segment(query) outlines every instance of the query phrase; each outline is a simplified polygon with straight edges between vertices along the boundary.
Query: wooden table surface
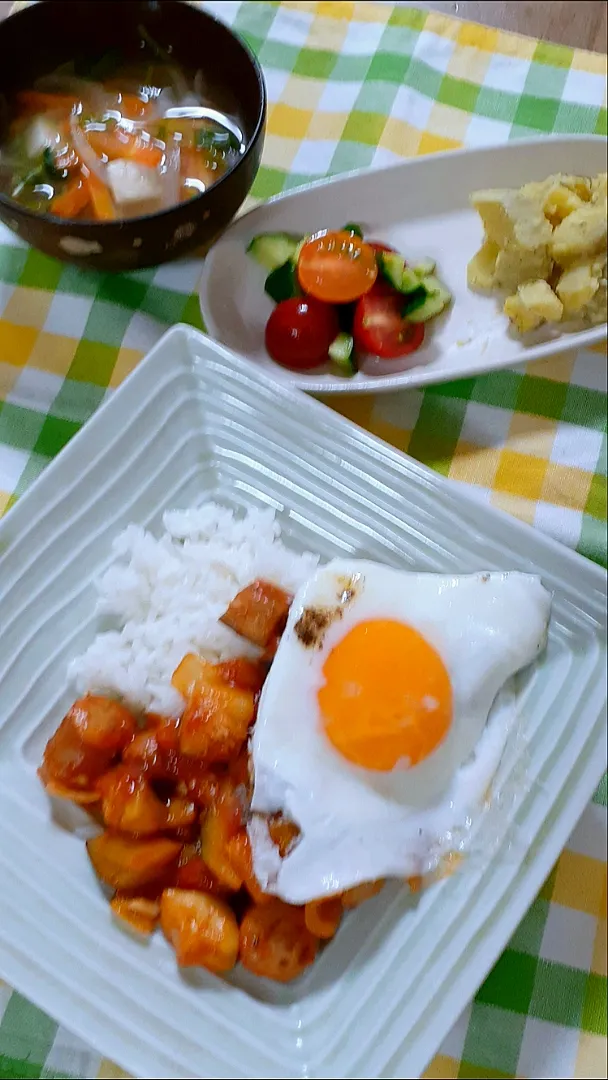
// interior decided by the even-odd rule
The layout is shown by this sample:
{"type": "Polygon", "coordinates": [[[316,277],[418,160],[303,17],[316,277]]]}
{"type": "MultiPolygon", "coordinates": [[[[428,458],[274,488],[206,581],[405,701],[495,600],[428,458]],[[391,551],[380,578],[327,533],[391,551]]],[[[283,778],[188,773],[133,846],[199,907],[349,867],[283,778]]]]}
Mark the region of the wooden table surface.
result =
{"type": "MultiPolygon", "coordinates": [[[[454,0],[450,2],[431,2],[413,5],[428,7],[448,14],[559,43],[603,52],[607,52],[607,0],[511,0],[507,2],[454,0]]],[[[0,0],[0,20],[9,13],[13,0],[0,0]]]]}
{"type": "Polygon", "coordinates": [[[483,2],[468,2],[462,0],[454,2],[431,2],[419,5],[430,7],[448,14],[565,45],[603,52],[607,52],[607,14],[608,6],[605,0],[511,0],[507,2],[494,2],[490,0],[483,2]]]}

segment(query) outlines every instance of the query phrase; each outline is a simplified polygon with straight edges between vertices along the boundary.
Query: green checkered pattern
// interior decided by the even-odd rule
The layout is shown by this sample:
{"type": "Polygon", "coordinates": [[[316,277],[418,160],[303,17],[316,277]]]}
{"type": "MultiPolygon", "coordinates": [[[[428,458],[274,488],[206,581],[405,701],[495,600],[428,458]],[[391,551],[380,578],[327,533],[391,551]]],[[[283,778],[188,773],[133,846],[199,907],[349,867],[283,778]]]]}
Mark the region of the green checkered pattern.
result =
{"type": "MultiPolygon", "coordinates": [[[[606,133],[606,57],[539,42],[404,6],[343,2],[222,2],[204,5],[243,34],[263,62],[269,93],[269,115],[263,163],[252,190],[252,200],[265,198],[314,179],[354,168],[386,165],[412,155],[554,132],[606,133]]],[[[512,512],[601,563],[606,564],[606,361],[601,352],[586,352],[419,391],[330,401],[358,423],[468,488],[477,498],[512,512]]],[[[195,259],[127,275],[85,273],[34,252],[7,230],[0,231],[0,514],[13,503],[171,324],[180,320],[201,327],[196,289],[201,263],[195,259]]],[[[504,954],[428,1069],[428,1077],[577,1077],[606,1075],[606,783],[583,817],[559,863],[504,954]]],[[[123,1074],[0,983],[0,1077],[109,1077],[123,1074]]]]}

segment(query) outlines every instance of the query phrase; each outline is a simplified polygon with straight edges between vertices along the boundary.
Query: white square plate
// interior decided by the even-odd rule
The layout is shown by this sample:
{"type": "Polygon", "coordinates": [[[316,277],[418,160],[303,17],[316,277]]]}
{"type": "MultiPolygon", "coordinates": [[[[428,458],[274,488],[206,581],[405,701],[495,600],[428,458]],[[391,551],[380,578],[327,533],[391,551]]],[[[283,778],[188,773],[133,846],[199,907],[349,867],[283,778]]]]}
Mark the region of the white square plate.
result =
{"type": "Polygon", "coordinates": [[[175,327],[0,523],[0,975],[59,1021],[139,1077],[417,1077],[507,942],[553,864],[605,768],[605,576],[600,569],[515,521],[477,505],[436,475],[368,435],[321,405],[260,375],[254,367],[189,328],[175,327]],[[65,665],[95,634],[93,579],[108,560],[112,537],[131,520],[157,527],[164,508],[189,506],[213,497],[231,506],[274,505],[288,541],[330,555],[348,553],[422,570],[455,571],[514,568],[539,573],[556,596],[548,652],[521,689],[527,739],[519,798],[509,808],[510,828],[487,857],[468,860],[461,871],[415,899],[395,885],[354,913],[308,975],[295,986],[275,987],[237,973],[226,981],[203,972],[180,975],[162,937],[141,945],[115,926],[69,816],[54,816],[35,773],[43,745],[71,701],[65,665]]]}
{"type": "Polygon", "coordinates": [[[512,141],[502,145],[427,155],[381,169],[368,169],[334,177],[276,196],[234,221],[207,254],[200,283],[201,310],[208,332],[223,344],[249,357],[280,381],[314,393],[377,393],[461,379],[592,345],[606,339],[606,324],[570,333],[549,324],[522,336],[511,330],[499,295],[471,291],[467,284],[467,264],[483,242],[483,228],[479,216],[470,205],[470,194],[478,188],[513,187],[560,172],[593,176],[606,170],[606,138],[574,135],[512,141]],[[264,346],[264,330],[274,304],[263,290],[267,272],[246,253],[250,240],[261,232],[286,232],[303,235],[325,228],[340,228],[347,220],[360,223],[366,236],[394,245],[412,263],[426,256],[437,262],[437,273],[452,293],[453,301],[446,313],[427,325],[424,344],[413,356],[413,366],[384,376],[359,373],[348,379],[328,367],[293,373],[272,362],[264,346]]]}

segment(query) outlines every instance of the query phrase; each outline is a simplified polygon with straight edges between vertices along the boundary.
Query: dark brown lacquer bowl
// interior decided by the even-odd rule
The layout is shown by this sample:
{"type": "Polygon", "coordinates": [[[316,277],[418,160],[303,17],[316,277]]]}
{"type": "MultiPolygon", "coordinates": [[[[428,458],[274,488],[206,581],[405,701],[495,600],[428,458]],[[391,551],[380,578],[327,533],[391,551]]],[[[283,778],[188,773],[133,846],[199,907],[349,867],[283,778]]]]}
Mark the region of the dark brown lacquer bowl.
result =
{"type": "Polygon", "coordinates": [[[162,263],[203,245],[209,245],[233,218],[252,186],[262,155],[266,109],[266,94],[262,70],[248,47],[221,22],[180,0],[85,0],[44,0],[0,22],[0,135],[9,118],[8,103],[14,91],[29,87],[35,79],[80,56],[119,49],[127,59],[136,57],[142,44],[138,28],[143,25],[154,40],[188,70],[202,69],[214,107],[234,117],[243,132],[246,150],[235,166],[207,191],[175,207],[145,216],[107,223],[61,220],[54,216],[25,209],[7,196],[0,193],[0,219],[24,240],[49,255],[83,266],[109,271],[126,271],[162,263]]]}

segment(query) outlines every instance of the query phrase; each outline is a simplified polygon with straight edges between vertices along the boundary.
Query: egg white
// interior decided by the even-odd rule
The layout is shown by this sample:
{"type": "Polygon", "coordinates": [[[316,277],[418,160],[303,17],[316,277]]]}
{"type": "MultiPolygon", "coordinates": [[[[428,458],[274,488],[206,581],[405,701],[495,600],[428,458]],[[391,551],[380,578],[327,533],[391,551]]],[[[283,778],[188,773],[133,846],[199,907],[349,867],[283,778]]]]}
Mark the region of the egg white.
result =
{"type": "Polygon", "coordinates": [[[538,657],[545,646],[552,599],[537,577],[515,572],[449,576],[403,572],[366,561],[336,560],[318,571],[296,595],[282,640],[263,690],[251,744],[255,780],[250,828],[255,873],[264,889],[291,903],[301,903],[382,877],[407,877],[427,872],[454,843],[454,835],[468,826],[471,813],[480,807],[500,761],[508,737],[517,719],[516,697],[507,680],[538,657]],[[448,734],[436,750],[417,766],[382,773],[353,766],[336,751],[323,732],[316,694],[323,683],[322,667],[328,655],[344,635],[360,622],[390,618],[413,627],[438,651],[450,676],[453,694],[453,721],[448,734]],[[299,826],[302,836],[283,861],[269,839],[263,815],[279,811],[299,826]],[[318,647],[304,646],[295,629],[304,611],[310,609],[341,610],[318,647]]]}

